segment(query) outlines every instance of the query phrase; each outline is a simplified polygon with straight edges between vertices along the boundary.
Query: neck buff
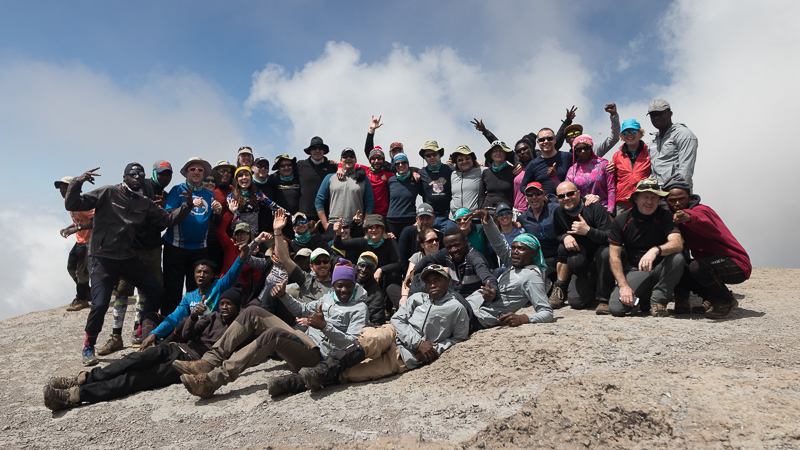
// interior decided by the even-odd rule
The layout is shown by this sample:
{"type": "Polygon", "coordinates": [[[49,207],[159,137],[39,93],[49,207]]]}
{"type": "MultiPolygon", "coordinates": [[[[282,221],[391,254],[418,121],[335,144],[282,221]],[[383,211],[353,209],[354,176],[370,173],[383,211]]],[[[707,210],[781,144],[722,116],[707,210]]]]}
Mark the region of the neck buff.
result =
{"type": "Polygon", "coordinates": [[[305,233],[298,235],[295,236],[295,240],[300,243],[307,243],[310,241],[311,233],[307,230],[305,233]]]}
{"type": "Polygon", "coordinates": [[[159,181],[158,183],[157,173],[155,169],[153,169],[152,174],[152,179],[155,183],[157,185],[161,187],[159,181]]]}
{"type": "Polygon", "coordinates": [[[252,182],[258,185],[262,185],[266,184],[267,180],[266,179],[263,181],[258,181],[256,177],[253,177],[252,182]]]}
{"type": "Polygon", "coordinates": [[[580,212],[580,211],[583,206],[583,201],[581,201],[576,208],[575,208],[571,210],[566,210],[565,208],[565,212],[569,215],[574,215],[580,212]]]}
{"type": "Polygon", "coordinates": [[[280,180],[283,182],[289,182],[293,181],[294,177],[294,176],[293,172],[290,176],[286,177],[279,175],[280,180]]]}
{"type": "Polygon", "coordinates": [[[144,196],[142,189],[136,190],[131,189],[127,184],[123,183],[121,183],[122,189],[127,191],[127,192],[136,194],[140,196],[144,196]]]}
{"type": "Polygon", "coordinates": [[[373,243],[368,237],[367,242],[373,249],[375,249],[380,246],[385,242],[385,239],[382,237],[377,243],[373,243]]]}
{"type": "Polygon", "coordinates": [[[250,195],[250,191],[248,190],[244,191],[242,191],[241,194],[243,197],[249,197],[250,195]]]}
{"type": "Polygon", "coordinates": [[[508,166],[508,162],[506,161],[504,161],[502,165],[498,167],[497,167],[493,164],[492,163],[491,170],[496,173],[501,171],[502,170],[507,166],[508,166]]]}
{"type": "Polygon", "coordinates": [[[199,187],[192,185],[191,185],[188,181],[184,184],[188,187],[192,189],[192,191],[197,192],[202,192],[204,188],[203,187],[201,182],[201,185],[199,187]]]}
{"type": "Polygon", "coordinates": [[[440,170],[442,166],[443,162],[442,164],[441,158],[439,162],[436,166],[431,166],[429,163],[427,166],[429,169],[430,170],[435,172],[440,170]]]}
{"type": "Polygon", "coordinates": [[[411,173],[410,171],[404,174],[400,174],[398,173],[395,175],[399,182],[400,181],[404,181],[410,177],[411,173]]]}

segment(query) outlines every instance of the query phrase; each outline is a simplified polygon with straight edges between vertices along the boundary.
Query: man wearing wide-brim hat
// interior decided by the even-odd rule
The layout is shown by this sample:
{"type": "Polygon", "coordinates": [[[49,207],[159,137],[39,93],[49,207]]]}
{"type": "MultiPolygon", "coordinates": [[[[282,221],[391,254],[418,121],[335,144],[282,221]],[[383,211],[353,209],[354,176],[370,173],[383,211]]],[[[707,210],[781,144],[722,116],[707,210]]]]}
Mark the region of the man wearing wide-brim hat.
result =
{"type": "Polygon", "coordinates": [[[609,234],[609,260],[611,269],[618,286],[612,292],[609,302],[609,310],[613,316],[623,316],[634,311],[637,306],[643,311],[650,309],[654,317],[668,317],[666,306],[672,299],[673,290],[683,274],[684,258],[682,254],[683,240],[677,225],[673,223],[673,215],[665,208],[660,207],[660,200],[669,194],[663,191],[655,178],[646,178],[638,183],[636,189],[630,198],[633,204],[632,209],[619,215],[614,219],[609,234]]]}
{"type": "Polygon", "coordinates": [[[194,277],[194,266],[197,261],[208,258],[207,239],[209,221],[213,214],[212,208],[216,199],[214,193],[202,186],[202,179],[211,173],[211,165],[200,157],[192,157],[181,168],[180,173],[187,178],[185,182],[173,187],[167,197],[165,208],[167,212],[180,206],[181,199],[179,195],[187,187],[192,193],[192,209],[189,217],[178,225],[168,229],[164,235],[164,280],[165,298],[161,308],[161,315],[169,315],[181,302],[185,279],[186,293],[197,288],[194,277]]]}
{"type": "Polygon", "coordinates": [[[301,160],[296,163],[296,169],[294,173],[299,179],[301,195],[299,210],[308,216],[310,220],[318,221],[319,219],[315,206],[315,199],[323,179],[328,175],[337,172],[338,162],[329,160],[326,157],[329,151],[329,147],[324,143],[322,138],[316,136],[311,139],[310,145],[303,150],[310,158],[301,160]]]}
{"type": "Polygon", "coordinates": [[[443,163],[441,159],[444,154],[444,149],[435,141],[427,141],[419,153],[426,162],[419,172],[423,190],[422,194],[423,202],[428,204],[433,208],[435,217],[434,228],[443,230],[456,225],[449,218],[451,196],[452,198],[451,181],[451,176],[453,168],[443,163]]]}

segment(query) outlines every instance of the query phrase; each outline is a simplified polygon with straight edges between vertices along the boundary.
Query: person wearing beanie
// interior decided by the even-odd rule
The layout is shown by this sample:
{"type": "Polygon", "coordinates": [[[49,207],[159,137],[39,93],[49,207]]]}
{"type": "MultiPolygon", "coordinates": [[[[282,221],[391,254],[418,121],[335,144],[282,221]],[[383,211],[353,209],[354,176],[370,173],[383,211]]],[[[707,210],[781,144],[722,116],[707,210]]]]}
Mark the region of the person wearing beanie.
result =
{"type": "Polygon", "coordinates": [[[200,397],[210,397],[222,386],[235,380],[243,370],[261,362],[267,357],[274,354],[284,359],[294,372],[317,364],[321,358],[327,358],[331,353],[357,342],[360,331],[367,323],[366,291],[355,283],[355,270],[347,261],[334,267],[331,290],[318,300],[304,304],[285,292],[286,280],[273,287],[270,293],[273,297],[279,298],[296,317],[296,323],[305,328],[307,336],[300,337],[301,332],[290,328],[276,317],[258,308],[254,308],[262,318],[258,320],[252,320],[240,327],[232,327],[201,360],[189,363],[177,362],[174,367],[185,374],[180,378],[189,392],[200,397]],[[237,351],[232,350],[249,338],[256,338],[252,343],[237,351]]]}
{"type": "Polygon", "coordinates": [[[642,139],[645,133],[637,120],[629,119],[622,123],[622,130],[619,136],[623,142],[619,149],[612,157],[612,163],[607,167],[614,173],[615,191],[615,216],[631,209],[632,204],[629,198],[635,190],[637,182],[651,176],[651,168],[649,150],[647,145],[642,139]]]}
{"type": "Polygon", "coordinates": [[[580,135],[573,142],[573,154],[574,162],[567,172],[566,180],[574,183],[584,199],[587,195],[598,195],[600,203],[604,206],[611,216],[615,211],[616,197],[616,185],[613,175],[607,171],[609,163],[606,159],[596,156],[593,150],[594,144],[590,135],[580,135]]]}
{"type": "Polygon", "coordinates": [[[396,171],[395,176],[389,178],[387,182],[387,187],[389,194],[389,206],[386,218],[387,226],[388,231],[399,237],[405,228],[415,223],[417,197],[422,194],[422,185],[417,176],[411,171],[408,158],[405,153],[397,153],[394,157],[393,163],[396,171]]]}
{"type": "Polygon", "coordinates": [[[690,250],[692,259],[688,263],[688,268],[675,290],[675,313],[686,313],[691,311],[689,304],[689,291],[692,290],[703,298],[703,308],[707,318],[716,319],[727,318],[734,309],[738,306],[738,302],[726,285],[741,283],[749,279],[752,269],[749,255],[713,209],[700,203],[700,196],[692,193],[691,184],[678,172],[668,179],[663,188],[669,193],[666,199],[668,207],[673,214],[673,222],[677,224],[685,241],[685,248],[690,250]]]}
{"type": "Polygon", "coordinates": [[[176,361],[190,361],[198,359],[216,343],[237,318],[241,309],[243,294],[240,286],[235,286],[220,294],[219,311],[209,312],[204,302],[197,304],[179,332],[185,342],[174,345],[158,345],[139,352],[130,353],[102,368],[98,367],[88,372],[81,372],[75,377],[52,377],[44,389],[44,404],[48,409],[57,410],[77,406],[82,403],[94,403],[116,399],[144,390],[149,390],[180,383],[180,372],[174,370],[172,364],[176,361]]]}
{"type": "Polygon", "coordinates": [[[178,196],[183,202],[170,212],[166,212],[144,195],[142,188],[145,178],[143,165],[136,163],[129,163],[123,173],[123,184],[101,187],[85,194],[80,193],[84,182],[94,184],[97,168],[88,171],[72,180],[67,189],[65,200],[66,211],[74,212],[94,210],[93,229],[89,244],[89,255],[92,259],[91,282],[92,307],[87,320],[84,345],[81,353],[84,366],[98,364],[95,349],[97,337],[102,329],[105,314],[109,306],[112,290],[123,276],[144,293],[148,301],[142,306],[145,313],[157,310],[164,299],[164,289],[131,248],[136,234],[145,224],[163,227],[170,227],[179,224],[189,216],[192,205],[191,191],[187,188],[182,189],[183,193],[178,196]]]}
{"type": "Polygon", "coordinates": [[[329,353],[325,360],[312,367],[302,368],[298,374],[272,378],[268,381],[269,395],[274,396],[298,393],[309,389],[313,391],[318,390],[329,384],[374,380],[408,371],[433,362],[445,351],[469,337],[469,316],[467,310],[449,289],[450,277],[443,266],[433,265],[425,268],[421,275],[427,291],[414,294],[399,309],[388,324],[378,327],[365,327],[351,344],[329,353]]]}

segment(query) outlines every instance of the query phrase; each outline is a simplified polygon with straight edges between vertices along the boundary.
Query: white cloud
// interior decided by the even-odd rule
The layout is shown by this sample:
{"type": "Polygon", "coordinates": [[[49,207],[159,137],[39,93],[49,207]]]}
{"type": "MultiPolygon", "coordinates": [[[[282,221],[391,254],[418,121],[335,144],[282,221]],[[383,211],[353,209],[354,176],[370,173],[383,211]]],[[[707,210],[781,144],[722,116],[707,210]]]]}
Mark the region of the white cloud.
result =
{"type": "Polygon", "coordinates": [[[397,46],[382,61],[367,63],[361,62],[359,51],[347,43],[328,42],[322,56],[294,73],[289,73],[282,67],[272,64],[256,74],[246,106],[251,110],[265,108],[289,120],[292,125],[287,138],[299,157],[313,135],[320,135],[332,148],[331,156],[338,158],[340,150],[346,147],[362,149],[371,114],[382,115],[386,126],[378,130],[375,142],[384,146],[394,141],[403,142],[412,161],[421,164],[417,151],[428,140],[435,140],[449,152],[461,144],[468,144],[477,154],[483,154],[488,144],[469,122],[473,117],[482,118],[490,129],[511,145],[521,136],[544,126],[557,126],[565,104],[564,92],[571,92],[569,101],[587,105],[588,101],[582,93],[589,86],[590,76],[577,57],[564,51],[552,42],[544,42],[530,59],[502,67],[487,67],[467,61],[450,47],[429,48],[419,54],[413,54],[408,48],[397,46]],[[543,62],[559,60],[558,70],[543,62]]]}

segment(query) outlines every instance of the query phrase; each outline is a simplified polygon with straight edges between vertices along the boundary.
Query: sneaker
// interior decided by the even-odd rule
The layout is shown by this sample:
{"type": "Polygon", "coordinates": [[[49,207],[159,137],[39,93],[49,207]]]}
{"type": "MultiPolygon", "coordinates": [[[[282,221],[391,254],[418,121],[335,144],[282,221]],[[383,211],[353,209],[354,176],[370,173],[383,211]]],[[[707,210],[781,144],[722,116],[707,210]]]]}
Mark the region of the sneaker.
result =
{"type": "Polygon", "coordinates": [[[87,300],[80,300],[76,297],[66,309],[69,312],[81,310],[90,307],[90,302],[87,300]]]}
{"type": "Polygon", "coordinates": [[[549,303],[553,309],[558,309],[564,306],[567,294],[566,289],[562,288],[559,284],[554,284],[549,298],[549,303]]]}
{"type": "Polygon", "coordinates": [[[216,386],[210,379],[206,373],[196,375],[181,375],[180,380],[188,391],[192,394],[202,398],[207,398],[212,396],[219,386],[216,386]]]}
{"type": "Polygon", "coordinates": [[[97,354],[101,356],[110,354],[123,348],[123,342],[120,334],[112,334],[106,344],[101,347],[97,349],[97,354]]]}
{"type": "Polygon", "coordinates": [[[653,317],[669,317],[669,314],[667,310],[666,305],[660,303],[656,303],[651,305],[651,313],[653,317]]]}
{"type": "Polygon", "coordinates": [[[50,378],[48,384],[51,388],[56,389],[68,389],[83,384],[86,380],[88,372],[81,372],[80,374],[74,377],[54,377],[50,378]]]}
{"type": "Polygon", "coordinates": [[[80,403],[79,394],[79,389],[77,386],[67,389],[55,389],[48,385],[44,387],[44,403],[47,408],[53,411],[76,406],[80,403]]]}
{"type": "Polygon", "coordinates": [[[82,366],[92,366],[98,364],[99,361],[96,356],[95,351],[95,346],[88,346],[83,348],[82,353],[82,366]]]}
{"type": "Polygon", "coordinates": [[[143,341],[143,339],[137,335],[136,331],[132,332],[131,341],[131,347],[134,348],[140,348],[143,341]]]}
{"type": "Polygon", "coordinates": [[[595,309],[596,315],[609,315],[610,313],[609,306],[608,302],[599,302],[597,308],[595,309]]]}
{"type": "Polygon", "coordinates": [[[210,373],[216,367],[204,360],[200,359],[199,360],[187,361],[176,360],[172,362],[172,367],[183,375],[197,375],[210,373]]]}
{"type": "Polygon", "coordinates": [[[681,295],[675,294],[675,304],[673,312],[676,314],[689,314],[692,310],[690,305],[689,296],[687,295],[681,295]]]}
{"type": "Polygon", "coordinates": [[[713,319],[723,319],[728,318],[731,312],[738,307],[738,301],[734,298],[732,298],[731,301],[724,301],[719,299],[715,302],[710,310],[705,314],[706,318],[713,319]]]}

